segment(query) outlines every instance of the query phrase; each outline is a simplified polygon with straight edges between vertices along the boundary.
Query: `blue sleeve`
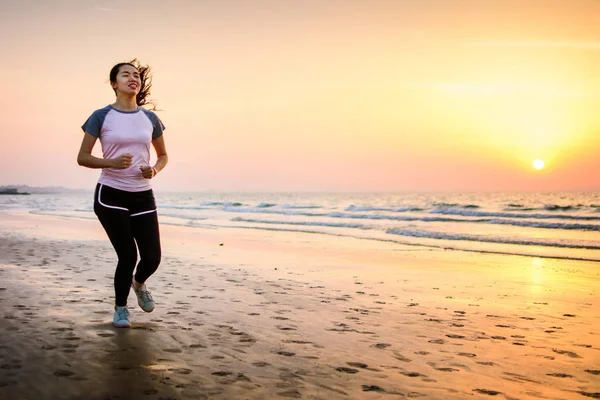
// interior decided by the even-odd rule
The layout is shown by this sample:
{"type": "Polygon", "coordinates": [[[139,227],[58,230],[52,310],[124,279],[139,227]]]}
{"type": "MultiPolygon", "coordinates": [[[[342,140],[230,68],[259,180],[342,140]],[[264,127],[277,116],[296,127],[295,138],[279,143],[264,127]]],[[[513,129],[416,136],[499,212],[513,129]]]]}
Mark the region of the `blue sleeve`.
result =
{"type": "Polygon", "coordinates": [[[101,137],[100,136],[100,132],[102,124],[101,124],[97,114],[93,113],[86,121],[81,127],[83,131],[88,133],[97,138],[101,137]]]}
{"type": "Polygon", "coordinates": [[[152,124],[153,128],[152,136],[152,140],[154,140],[161,136],[166,128],[162,122],[154,112],[144,109],[142,109],[146,114],[150,120],[152,124]]]}
{"type": "Polygon", "coordinates": [[[95,111],[92,114],[81,127],[83,131],[88,133],[97,138],[101,137],[100,136],[101,130],[105,118],[110,108],[106,107],[95,111]]]}

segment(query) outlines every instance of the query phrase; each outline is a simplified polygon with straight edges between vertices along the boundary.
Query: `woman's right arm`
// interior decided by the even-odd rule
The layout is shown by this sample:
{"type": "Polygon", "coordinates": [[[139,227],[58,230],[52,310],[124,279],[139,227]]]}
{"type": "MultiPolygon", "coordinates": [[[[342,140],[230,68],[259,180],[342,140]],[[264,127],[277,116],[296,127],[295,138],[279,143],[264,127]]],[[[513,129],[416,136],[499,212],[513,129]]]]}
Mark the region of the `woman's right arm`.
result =
{"type": "Polygon", "coordinates": [[[97,138],[87,132],[85,132],[77,158],[77,163],[82,166],[90,168],[111,168],[122,169],[127,168],[131,165],[132,155],[127,153],[113,159],[107,159],[95,157],[91,154],[94,146],[97,140],[97,138]]]}

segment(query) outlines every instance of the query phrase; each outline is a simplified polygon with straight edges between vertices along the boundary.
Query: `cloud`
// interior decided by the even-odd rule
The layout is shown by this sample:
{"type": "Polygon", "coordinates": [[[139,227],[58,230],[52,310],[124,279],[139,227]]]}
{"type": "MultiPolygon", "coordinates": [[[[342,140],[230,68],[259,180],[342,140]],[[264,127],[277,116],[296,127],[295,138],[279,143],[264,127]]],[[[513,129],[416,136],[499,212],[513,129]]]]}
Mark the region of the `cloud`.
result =
{"type": "Polygon", "coordinates": [[[538,48],[565,48],[589,50],[600,50],[600,42],[545,42],[525,41],[521,42],[517,41],[482,41],[480,42],[470,42],[464,43],[465,46],[474,47],[505,47],[538,48]]]}

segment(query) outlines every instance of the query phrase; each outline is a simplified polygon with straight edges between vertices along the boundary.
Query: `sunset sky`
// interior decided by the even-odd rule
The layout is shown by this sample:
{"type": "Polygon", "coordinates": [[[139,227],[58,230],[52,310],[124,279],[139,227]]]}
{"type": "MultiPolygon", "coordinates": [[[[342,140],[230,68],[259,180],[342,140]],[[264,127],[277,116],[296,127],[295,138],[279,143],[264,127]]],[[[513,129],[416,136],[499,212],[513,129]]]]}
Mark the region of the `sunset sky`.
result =
{"type": "Polygon", "coordinates": [[[422,191],[559,190],[600,189],[600,0],[294,0],[174,0],[168,1],[146,0],[0,0],[0,58],[2,123],[0,153],[0,185],[17,184],[93,188],[100,172],[77,166],[76,157],[83,134],[80,128],[91,112],[115,101],[107,76],[113,64],[136,57],[154,68],[153,96],[161,110],[158,114],[166,126],[165,137],[170,163],[153,183],[156,190],[209,191],[422,191]],[[545,168],[537,170],[531,165],[535,159],[545,160],[545,168]]]}

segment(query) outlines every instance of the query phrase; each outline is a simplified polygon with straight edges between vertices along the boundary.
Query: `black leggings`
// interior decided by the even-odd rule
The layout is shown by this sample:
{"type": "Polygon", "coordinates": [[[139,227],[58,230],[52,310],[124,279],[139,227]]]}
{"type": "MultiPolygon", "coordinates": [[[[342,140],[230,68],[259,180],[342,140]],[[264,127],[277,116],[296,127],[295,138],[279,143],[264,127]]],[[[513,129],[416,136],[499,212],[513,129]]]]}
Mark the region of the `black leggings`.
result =
{"type": "Polygon", "coordinates": [[[138,192],[128,192],[109,187],[102,184],[98,184],[95,191],[94,200],[94,211],[106,232],[118,256],[118,262],[114,278],[114,286],[117,306],[126,306],[132,280],[132,276],[135,268],[135,280],[139,283],[144,283],[157,269],[161,260],[161,250],[159,228],[153,190],[138,192]],[[136,267],[138,249],[140,256],[140,260],[136,267]]]}

